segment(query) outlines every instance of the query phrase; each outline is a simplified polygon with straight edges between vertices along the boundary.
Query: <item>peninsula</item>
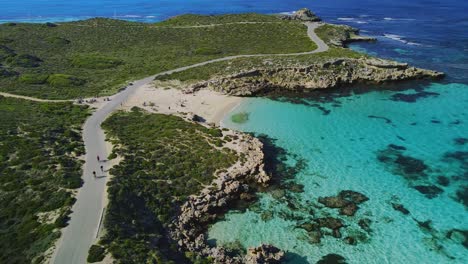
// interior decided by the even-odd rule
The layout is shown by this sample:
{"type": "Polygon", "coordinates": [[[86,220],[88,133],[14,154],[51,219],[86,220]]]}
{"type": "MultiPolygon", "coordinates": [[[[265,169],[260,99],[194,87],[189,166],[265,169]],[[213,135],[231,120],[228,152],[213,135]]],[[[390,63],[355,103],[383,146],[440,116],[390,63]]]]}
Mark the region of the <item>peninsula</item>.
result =
{"type": "Polygon", "coordinates": [[[347,49],[346,44],[352,41],[375,41],[370,38],[360,37],[357,30],[351,27],[324,23],[309,10],[303,9],[290,16],[247,14],[212,16],[182,15],[154,24],[138,23],[100,18],[74,22],[37,24],[8,23],[0,25],[0,115],[6,119],[0,128],[0,149],[2,184],[0,210],[5,236],[1,237],[0,262],[25,263],[83,263],[87,262],[145,263],[280,263],[285,253],[273,245],[260,245],[245,252],[207,243],[206,228],[241,201],[248,203],[255,200],[255,194],[269,185],[272,176],[265,171],[264,147],[261,141],[253,136],[219,127],[221,118],[243,99],[238,96],[254,96],[271,92],[334,88],[360,83],[371,84],[420,79],[437,79],[443,77],[443,73],[412,67],[407,64],[376,58],[347,49]]]}

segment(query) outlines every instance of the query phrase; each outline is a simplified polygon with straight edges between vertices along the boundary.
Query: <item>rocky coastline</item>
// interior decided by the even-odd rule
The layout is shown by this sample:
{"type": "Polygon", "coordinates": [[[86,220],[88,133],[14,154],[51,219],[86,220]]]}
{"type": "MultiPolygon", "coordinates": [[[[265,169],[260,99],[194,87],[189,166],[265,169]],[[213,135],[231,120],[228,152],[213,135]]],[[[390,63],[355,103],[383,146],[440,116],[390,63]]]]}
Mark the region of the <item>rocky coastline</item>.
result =
{"type": "Polygon", "coordinates": [[[299,91],[313,89],[318,89],[337,88],[348,85],[363,84],[380,84],[399,81],[423,79],[439,79],[443,77],[443,73],[430,70],[422,69],[410,66],[406,63],[401,63],[388,60],[373,58],[337,58],[311,64],[307,66],[289,67],[273,67],[257,68],[243,71],[229,75],[217,77],[191,85],[185,91],[189,93],[206,88],[221,92],[229,95],[240,96],[252,96],[263,93],[280,89],[292,91],[299,91]]]}
{"type": "MultiPolygon", "coordinates": [[[[181,252],[191,251],[202,257],[210,257],[216,263],[279,263],[284,256],[284,252],[270,245],[261,245],[257,248],[249,249],[246,256],[232,256],[227,248],[219,247],[213,247],[208,245],[206,235],[207,227],[221,217],[233,205],[239,201],[250,201],[254,199],[255,195],[256,187],[267,187],[271,179],[264,169],[264,161],[263,144],[256,138],[247,134],[233,131],[229,131],[236,140],[230,143],[236,148],[240,157],[239,161],[227,170],[219,173],[211,185],[206,186],[198,195],[192,196],[181,206],[179,215],[173,222],[171,226],[171,237],[177,244],[181,252]]],[[[193,123],[193,118],[189,118],[193,123]]]]}

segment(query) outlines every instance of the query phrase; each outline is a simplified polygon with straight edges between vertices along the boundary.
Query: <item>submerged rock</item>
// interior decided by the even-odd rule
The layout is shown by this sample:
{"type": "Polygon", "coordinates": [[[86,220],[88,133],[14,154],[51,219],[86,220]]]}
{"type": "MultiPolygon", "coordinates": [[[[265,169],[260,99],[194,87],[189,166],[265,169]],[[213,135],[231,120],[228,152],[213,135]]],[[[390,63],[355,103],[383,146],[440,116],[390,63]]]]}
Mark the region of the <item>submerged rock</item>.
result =
{"type": "Polygon", "coordinates": [[[462,245],[467,249],[468,249],[468,230],[453,229],[447,232],[446,237],[462,245]]]}
{"type": "Polygon", "coordinates": [[[331,217],[327,217],[323,218],[318,218],[317,221],[320,227],[325,227],[330,229],[335,230],[339,229],[344,226],[343,222],[340,219],[331,217]]]}
{"type": "Polygon", "coordinates": [[[359,220],[358,225],[365,231],[369,233],[372,231],[370,227],[370,226],[372,222],[370,219],[366,218],[359,220]]]}
{"type": "Polygon", "coordinates": [[[337,196],[321,197],[318,198],[318,202],[325,205],[326,207],[333,208],[340,208],[340,215],[353,216],[359,208],[357,205],[366,201],[370,199],[364,195],[356,191],[346,190],[342,190],[337,196]]]}
{"type": "Polygon", "coordinates": [[[394,210],[395,210],[399,211],[405,215],[411,214],[409,213],[411,212],[402,205],[403,204],[391,203],[391,204],[392,206],[394,210]]]}
{"type": "Polygon", "coordinates": [[[328,254],[320,259],[316,264],[346,264],[346,259],[340,255],[336,254],[328,254]]]}
{"type": "Polygon", "coordinates": [[[247,252],[247,254],[245,258],[245,263],[248,264],[269,264],[282,263],[285,253],[281,250],[271,245],[261,245],[261,246],[254,248],[249,248],[247,252]]]}
{"type": "Polygon", "coordinates": [[[440,185],[445,187],[449,185],[450,183],[450,179],[448,177],[444,176],[438,176],[437,179],[437,183],[440,185]]]}
{"type": "Polygon", "coordinates": [[[440,188],[436,186],[430,185],[417,185],[419,186],[414,186],[414,190],[415,189],[426,196],[426,197],[430,199],[434,198],[444,191],[440,188]]]}
{"type": "Polygon", "coordinates": [[[349,236],[344,238],[345,243],[349,244],[350,245],[356,245],[357,243],[356,239],[352,237],[349,236]]]}

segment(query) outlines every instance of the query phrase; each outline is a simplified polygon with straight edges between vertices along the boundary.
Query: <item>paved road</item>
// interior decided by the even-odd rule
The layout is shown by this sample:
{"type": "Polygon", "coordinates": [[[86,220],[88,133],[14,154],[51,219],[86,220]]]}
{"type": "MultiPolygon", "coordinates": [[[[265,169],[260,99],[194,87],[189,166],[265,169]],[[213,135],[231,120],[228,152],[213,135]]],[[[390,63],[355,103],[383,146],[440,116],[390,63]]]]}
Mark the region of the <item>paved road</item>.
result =
{"type": "MultiPolygon", "coordinates": [[[[254,55],[242,55],[226,57],[212,60],[160,73],[135,82],[125,90],[115,95],[112,100],[96,111],[92,116],[88,118],[84,125],[83,136],[86,152],[85,162],[83,170],[83,175],[84,185],[80,189],[77,196],[77,200],[72,209],[73,211],[69,225],[63,230],[63,234],[51,259],[51,263],[60,264],[81,264],[86,263],[89,248],[95,242],[101,218],[105,193],[106,177],[94,178],[93,171],[100,175],[100,165],[106,166],[106,162],[97,162],[97,155],[105,159],[108,155],[105,145],[105,135],[101,128],[101,124],[105,119],[140,87],[150,83],[157,76],[178,72],[212,63],[240,58],[266,56],[270,56],[267,54],[256,54],[254,55]]],[[[307,23],[309,37],[317,44],[318,48],[314,51],[290,54],[269,54],[273,56],[303,55],[327,51],[328,47],[313,31],[320,25],[317,23],[307,23]]]]}

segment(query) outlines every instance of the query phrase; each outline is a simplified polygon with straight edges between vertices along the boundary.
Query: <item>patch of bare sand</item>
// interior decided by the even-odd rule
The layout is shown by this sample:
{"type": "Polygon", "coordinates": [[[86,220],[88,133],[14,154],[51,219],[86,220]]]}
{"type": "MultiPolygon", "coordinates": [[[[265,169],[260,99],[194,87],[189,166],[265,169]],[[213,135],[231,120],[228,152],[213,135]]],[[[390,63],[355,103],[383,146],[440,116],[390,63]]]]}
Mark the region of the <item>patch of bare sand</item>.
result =
{"type": "Polygon", "coordinates": [[[193,113],[205,119],[207,123],[213,123],[219,125],[224,116],[242,101],[241,97],[230,96],[206,89],[189,94],[185,94],[181,89],[165,87],[159,87],[157,83],[140,87],[124,104],[122,108],[128,110],[135,106],[142,108],[150,112],[155,112],[169,114],[193,113]]]}

